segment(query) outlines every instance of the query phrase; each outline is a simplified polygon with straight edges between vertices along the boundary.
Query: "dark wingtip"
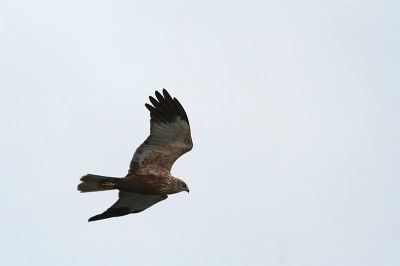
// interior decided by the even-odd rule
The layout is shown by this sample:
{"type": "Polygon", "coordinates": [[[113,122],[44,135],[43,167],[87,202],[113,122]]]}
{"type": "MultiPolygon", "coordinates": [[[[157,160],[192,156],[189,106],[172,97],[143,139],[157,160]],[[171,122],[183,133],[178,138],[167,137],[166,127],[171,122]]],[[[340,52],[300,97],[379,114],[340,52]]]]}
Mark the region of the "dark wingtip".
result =
{"type": "Polygon", "coordinates": [[[189,120],[185,111],[183,107],[180,103],[178,99],[174,98],[173,100],[175,103],[181,115],[181,118],[187,122],[188,124],[189,122],[189,120]]]}
{"type": "Polygon", "coordinates": [[[88,222],[96,221],[99,220],[109,218],[111,217],[105,217],[103,216],[104,212],[103,214],[96,215],[88,219],[88,222]]]}
{"type": "Polygon", "coordinates": [[[104,212],[102,214],[96,215],[88,219],[88,222],[90,222],[105,219],[114,217],[123,216],[131,213],[130,208],[126,207],[121,207],[119,208],[110,208],[108,209],[104,212]]]}
{"type": "Polygon", "coordinates": [[[163,89],[162,94],[156,90],[155,93],[157,100],[150,96],[149,98],[153,106],[146,104],[146,108],[150,111],[151,117],[153,122],[158,123],[166,123],[175,121],[178,116],[182,119],[189,123],[187,115],[184,109],[177,99],[172,97],[164,87],[163,89]]]}

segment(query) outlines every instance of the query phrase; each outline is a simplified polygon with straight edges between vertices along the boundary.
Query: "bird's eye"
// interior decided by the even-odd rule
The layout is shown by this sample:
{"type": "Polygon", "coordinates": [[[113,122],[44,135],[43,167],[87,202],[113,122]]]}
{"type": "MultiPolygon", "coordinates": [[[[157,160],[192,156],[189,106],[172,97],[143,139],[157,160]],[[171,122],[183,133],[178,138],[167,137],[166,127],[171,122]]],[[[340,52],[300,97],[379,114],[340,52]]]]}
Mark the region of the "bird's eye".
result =
{"type": "Polygon", "coordinates": [[[182,185],[183,188],[186,188],[187,186],[184,182],[182,185]]]}

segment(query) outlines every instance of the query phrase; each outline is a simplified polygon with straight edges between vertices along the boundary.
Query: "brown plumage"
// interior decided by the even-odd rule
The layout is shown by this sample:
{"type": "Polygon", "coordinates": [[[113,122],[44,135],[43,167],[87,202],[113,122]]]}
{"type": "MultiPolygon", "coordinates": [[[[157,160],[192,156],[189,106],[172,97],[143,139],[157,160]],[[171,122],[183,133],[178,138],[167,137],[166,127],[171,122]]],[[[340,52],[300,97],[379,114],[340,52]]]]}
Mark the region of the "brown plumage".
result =
{"type": "Polygon", "coordinates": [[[80,180],[83,182],[78,185],[79,192],[89,192],[110,190],[115,189],[119,189],[119,197],[118,201],[103,213],[90,218],[89,221],[93,221],[140,212],[162,200],[167,199],[167,195],[189,190],[185,182],[172,176],[170,172],[173,164],[181,155],[191,150],[193,146],[191,136],[189,122],[188,118],[184,109],[177,99],[171,97],[167,91],[163,88],[163,96],[157,90],[155,93],[157,100],[150,96],[149,98],[152,105],[144,104],[150,112],[150,134],[146,140],[136,149],[130,164],[130,168],[127,175],[123,178],[109,177],[90,174],[83,176],[80,180]]]}

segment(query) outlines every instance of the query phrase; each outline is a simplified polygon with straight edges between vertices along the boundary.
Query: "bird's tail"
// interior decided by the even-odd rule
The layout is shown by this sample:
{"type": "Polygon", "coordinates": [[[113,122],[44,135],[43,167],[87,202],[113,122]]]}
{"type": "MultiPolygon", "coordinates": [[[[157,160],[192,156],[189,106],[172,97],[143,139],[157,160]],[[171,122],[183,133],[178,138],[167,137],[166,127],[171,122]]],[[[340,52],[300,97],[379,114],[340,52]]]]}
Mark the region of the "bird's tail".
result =
{"type": "Polygon", "coordinates": [[[90,174],[88,174],[79,179],[83,182],[78,185],[77,189],[81,192],[91,192],[109,190],[116,189],[116,186],[120,179],[118,178],[103,176],[96,175],[90,174]]]}

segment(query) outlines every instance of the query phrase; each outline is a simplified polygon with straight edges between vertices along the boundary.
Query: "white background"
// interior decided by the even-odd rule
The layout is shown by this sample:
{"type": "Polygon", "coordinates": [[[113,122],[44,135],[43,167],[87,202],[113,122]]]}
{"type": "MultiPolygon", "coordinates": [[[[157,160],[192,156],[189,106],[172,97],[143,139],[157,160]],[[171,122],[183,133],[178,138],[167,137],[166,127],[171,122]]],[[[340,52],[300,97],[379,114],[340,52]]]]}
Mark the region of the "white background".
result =
{"type": "Polygon", "coordinates": [[[1,1],[1,184],[1,242],[0,265],[398,265],[400,261],[400,81],[400,7],[398,1],[295,1],[291,2],[271,1],[1,1]],[[75,190],[80,177],[87,173],[124,177],[134,150],[149,134],[149,115],[144,105],[150,95],[163,87],[183,104],[190,119],[194,146],[192,151],[179,159],[172,169],[172,174],[184,180],[190,187],[190,193],[179,193],[141,213],[89,223],[88,218],[104,211],[117,200],[117,191],[82,194],[75,190]]]}

